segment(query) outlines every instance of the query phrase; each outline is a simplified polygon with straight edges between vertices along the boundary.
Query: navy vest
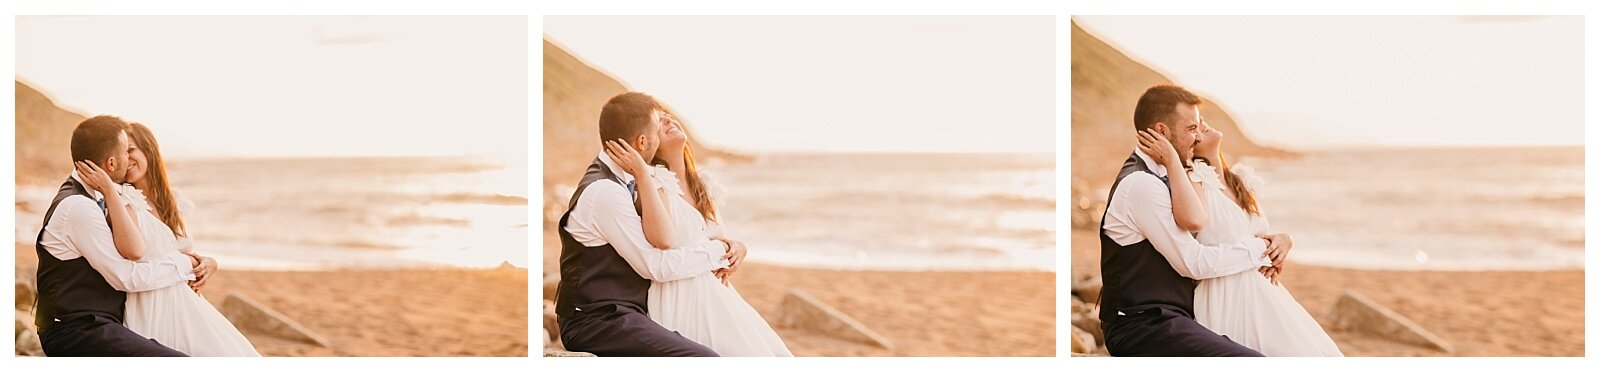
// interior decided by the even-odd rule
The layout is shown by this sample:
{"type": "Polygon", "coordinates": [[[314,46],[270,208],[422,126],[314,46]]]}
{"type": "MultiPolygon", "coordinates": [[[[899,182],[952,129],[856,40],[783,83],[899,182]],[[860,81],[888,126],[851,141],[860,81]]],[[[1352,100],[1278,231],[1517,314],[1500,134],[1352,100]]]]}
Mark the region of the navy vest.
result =
{"type": "Polygon", "coordinates": [[[589,311],[607,305],[632,306],[643,312],[647,312],[647,302],[650,280],[643,278],[617,252],[611,244],[589,247],[577,241],[566,229],[569,216],[585,189],[596,181],[609,180],[622,184],[619,178],[598,158],[587,170],[570,200],[567,212],[562,215],[557,226],[562,246],[560,257],[560,281],[557,292],[556,312],[559,317],[568,319],[583,315],[582,311],[589,311]]]}
{"type": "MultiPolygon", "coordinates": [[[[43,225],[36,241],[36,252],[38,260],[36,279],[38,295],[36,307],[35,324],[41,331],[53,324],[55,319],[69,320],[73,318],[92,315],[108,316],[120,324],[124,313],[126,294],[113,288],[101,274],[92,267],[84,257],[67,260],[60,260],[48,252],[42,244],[44,229],[43,225]]],[[[79,195],[89,197],[87,190],[74,179],[69,178],[61,187],[44,217],[44,225],[48,224],[59,203],[69,197],[79,195]]]]}
{"type": "MultiPolygon", "coordinates": [[[[1155,308],[1165,308],[1177,311],[1187,317],[1193,318],[1193,300],[1197,281],[1180,275],[1171,265],[1153,246],[1148,239],[1125,246],[1119,244],[1108,236],[1105,230],[1103,215],[1099,233],[1101,244],[1101,272],[1103,283],[1100,299],[1099,317],[1105,327],[1119,319],[1118,312],[1128,315],[1155,308]]],[[[1139,171],[1155,175],[1135,152],[1124,164],[1108,196],[1108,206],[1123,179],[1139,171]]]]}

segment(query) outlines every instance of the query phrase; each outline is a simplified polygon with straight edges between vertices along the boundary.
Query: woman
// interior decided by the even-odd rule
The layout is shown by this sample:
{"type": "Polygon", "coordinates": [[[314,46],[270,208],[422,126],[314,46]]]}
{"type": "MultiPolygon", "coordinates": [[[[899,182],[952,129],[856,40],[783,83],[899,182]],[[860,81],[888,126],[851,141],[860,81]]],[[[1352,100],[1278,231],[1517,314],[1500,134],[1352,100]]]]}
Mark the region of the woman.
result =
{"type": "MultiPolygon", "coordinates": [[[[107,206],[121,206],[107,209],[115,245],[122,256],[130,260],[161,257],[189,252],[193,246],[168,180],[157,142],[149,128],[137,123],[130,128],[130,136],[136,148],[130,156],[130,165],[126,179],[131,185],[117,185],[92,162],[80,162],[77,167],[87,186],[105,195],[107,206]]],[[[130,329],[161,344],[192,356],[260,356],[249,341],[221,314],[207,301],[185,283],[149,291],[127,293],[124,324],[130,329]]]]}
{"type": "MultiPolygon", "coordinates": [[[[657,160],[664,166],[649,166],[627,142],[615,141],[606,144],[606,154],[635,179],[645,235],[652,245],[660,249],[689,245],[723,237],[712,196],[696,170],[692,152],[681,124],[669,115],[664,115],[657,160]]],[[[713,350],[723,356],[793,356],[778,335],[755,310],[732,288],[710,271],[691,278],[667,282],[653,282],[648,292],[648,314],[655,322],[713,350]]]]}
{"type": "MultiPolygon", "coordinates": [[[[1194,314],[1197,322],[1214,332],[1269,356],[1343,356],[1337,346],[1310,314],[1277,281],[1279,267],[1266,267],[1259,272],[1249,271],[1200,281],[1195,291],[1194,314]]],[[[1254,178],[1241,176],[1241,170],[1232,169],[1219,152],[1223,134],[1202,123],[1202,131],[1194,148],[1194,158],[1187,172],[1172,145],[1164,137],[1146,132],[1140,132],[1140,148],[1168,169],[1169,174],[1188,174],[1190,182],[1171,182],[1173,213],[1180,227],[1197,233],[1196,240],[1209,245],[1240,241],[1267,232],[1269,225],[1254,196],[1254,178]]],[[[1274,258],[1287,251],[1269,252],[1274,258]]]]}

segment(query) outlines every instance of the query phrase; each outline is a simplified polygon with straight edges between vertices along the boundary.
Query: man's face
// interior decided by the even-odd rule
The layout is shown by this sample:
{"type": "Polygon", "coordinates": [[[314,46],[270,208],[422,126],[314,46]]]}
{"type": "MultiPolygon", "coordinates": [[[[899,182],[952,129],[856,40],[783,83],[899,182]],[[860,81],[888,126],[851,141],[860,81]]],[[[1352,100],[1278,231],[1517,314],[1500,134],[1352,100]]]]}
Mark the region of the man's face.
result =
{"type": "Polygon", "coordinates": [[[658,109],[652,112],[649,122],[649,125],[641,136],[635,140],[633,144],[635,149],[639,151],[640,155],[647,163],[654,161],[656,153],[660,146],[660,137],[662,128],[661,123],[663,112],[658,109]]]}
{"type": "Polygon", "coordinates": [[[1166,128],[1166,137],[1176,149],[1181,159],[1188,159],[1193,157],[1193,147],[1198,142],[1201,124],[1198,106],[1180,103],[1176,107],[1176,113],[1172,117],[1170,122],[1161,122],[1166,128]]]}
{"type": "Polygon", "coordinates": [[[112,156],[108,162],[102,166],[103,169],[113,181],[120,183],[124,182],[130,162],[130,157],[136,148],[127,133],[124,131],[119,133],[117,147],[118,151],[113,151],[112,156]]]}

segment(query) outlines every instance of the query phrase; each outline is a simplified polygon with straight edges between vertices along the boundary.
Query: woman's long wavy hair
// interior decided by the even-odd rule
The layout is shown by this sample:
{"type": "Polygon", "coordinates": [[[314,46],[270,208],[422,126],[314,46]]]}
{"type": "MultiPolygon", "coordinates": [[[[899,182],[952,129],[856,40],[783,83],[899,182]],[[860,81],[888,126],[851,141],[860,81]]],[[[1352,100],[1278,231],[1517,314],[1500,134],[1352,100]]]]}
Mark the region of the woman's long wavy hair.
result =
{"type": "Polygon", "coordinates": [[[1260,216],[1261,214],[1257,201],[1252,191],[1232,169],[1224,154],[1219,151],[1218,156],[1218,167],[1222,180],[1229,188],[1242,208],[1251,215],[1260,216]]]}
{"type": "MultiPolygon", "coordinates": [[[[677,119],[685,138],[683,147],[684,169],[674,171],[684,174],[688,189],[686,193],[693,197],[693,205],[702,215],[703,219],[709,222],[718,222],[718,215],[716,207],[710,197],[705,183],[699,174],[694,155],[688,129],[684,124],[681,117],[668,109],[668,114],[677,119]]],[[[655,163],[665,166],[665,162],[658,159],[655,163]]]]}
{"type": "Polygon", "coordinates": [[[129,131],[130,137],[147,159],[145,179],[148,185],[148,189],[144,190],[150,197],[150,203],[154,207],[156,216],[171,229],[176,236],[182,237],[187,236],[185,226],[177,207],[177,202],[172,191],[159,146],[152,131],[145,125],[138,123],[132,123],[129,131]]]}

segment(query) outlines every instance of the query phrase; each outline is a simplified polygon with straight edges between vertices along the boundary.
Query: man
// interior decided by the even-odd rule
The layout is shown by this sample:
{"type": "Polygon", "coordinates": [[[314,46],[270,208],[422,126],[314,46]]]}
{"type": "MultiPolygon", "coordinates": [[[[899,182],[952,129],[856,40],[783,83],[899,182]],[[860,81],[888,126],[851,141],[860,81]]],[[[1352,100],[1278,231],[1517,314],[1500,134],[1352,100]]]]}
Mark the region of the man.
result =
{"type": "MultiPolygon", "coordinates": [[[[84,186],[82,177],[75,170],[62,185],[44,217],[45,223],[36,240],[38,294],[35,321],[44,353],[49,356],[186,356],[181,353],[135,333],[122,325],[127,292],[141,292],[189,282],[191,286],[210,275],[215,266],[211,258],[194,255],[174,255],[141,262],[124,259],[115,248],[102,194],[84,186]]],[[[102,115],[87,119],[75,128],[70,145],[73,162],[88,161],[95,163],[115,182],[122,182],[131,161],[129,155],[135,149],[126,131],[129,124],[118,117],[102,115]]]]}
{"type": "MultiPolygon", "coordinates": [[[[1214,246],[1201,245],[1190,233],[1179,228],[1173,215],[1168,177],[1175,177],[1177,182],[1186,182],[1186,175],[1168,175],[1165,167],[1154,162],[1149,155],[1136,148],[1125,163],[1112,187],[1100,231],[1102,288],[1100,317],[1108,351],[1114,356],[1259,356],[1263,355],[1207,329],[1194,320],[1193,300],[1197,281],[1272,266],[1273,262],[1264,255],[1274,235],[1214,246]]],[[[1167,139],[1176,149],[1180,159],[1191,159],[1201,125],[1198,96],[1180,87],[1163,85],[1149,88],[1138,101],[1134,116],[1135,131],[1151,130],[1167,139]]]]}
{"type": "MultiPolygon", "coordinates": [[[[700,244],[663,250],[651,247],[644,234],[641,218],[637,209],[633,177],[622,170],[601,152],[585,173],[558,225],[562,246],[560,260],[561,282],[557,291],[557,312],[561,340],[569,350],[589,352],[601,356],[718,356],[715,352],[657,324],[647,316],[647,295],[652,281],[674,281],[713,271],[725,276],[731,259],[736,263],[745,251],[742,243],[731,240],[711,240],[700,244]]],[[[611,98],[603,108],[599,120],[600,142],[622,140],[632,145],[647,162],[655,158],[664,111],[658,102],[644,93],[628,92],[611,98]]]]}

